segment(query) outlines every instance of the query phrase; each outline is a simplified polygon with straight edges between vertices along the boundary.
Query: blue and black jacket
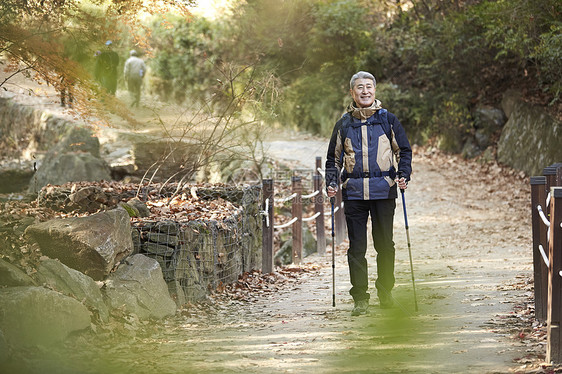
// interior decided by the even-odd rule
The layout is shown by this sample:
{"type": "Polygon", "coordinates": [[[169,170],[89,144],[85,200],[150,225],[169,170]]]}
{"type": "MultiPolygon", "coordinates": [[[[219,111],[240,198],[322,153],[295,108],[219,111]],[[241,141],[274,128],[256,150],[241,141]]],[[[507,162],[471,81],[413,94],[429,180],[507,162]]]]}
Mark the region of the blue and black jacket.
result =
{"type": "Polygon", "coordinates": [[[411,173],[412,150],[404,129],[394,114],[390,113],[385,109],[379,109],[370,117],[366,121],[362,121],[352,116],[350,112],[344,114],[334,127],[328,149],[325,168],[326,172],[326,187],[333,182],[341,182],[343,200],[371,200],[397,198],[397,188],[394,180],[398,173],[409,181],[411,173]]]}

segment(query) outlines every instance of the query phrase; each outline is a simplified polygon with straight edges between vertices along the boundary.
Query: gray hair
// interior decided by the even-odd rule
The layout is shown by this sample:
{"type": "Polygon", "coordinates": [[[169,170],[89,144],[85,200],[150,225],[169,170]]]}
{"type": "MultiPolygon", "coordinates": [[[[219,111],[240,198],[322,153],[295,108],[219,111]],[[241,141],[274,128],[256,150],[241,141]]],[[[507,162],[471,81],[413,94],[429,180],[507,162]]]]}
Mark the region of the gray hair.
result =
{"type": "Polygon", "coordinates": [[[371,73],[363,71],[360,71],[355,74],[352,77],[350,81],[350,87],[352,90],[354,86],[357,79],[369,79],[373,81],[374,87],[376,87],[376,80],[374,76],[371,73]]]}

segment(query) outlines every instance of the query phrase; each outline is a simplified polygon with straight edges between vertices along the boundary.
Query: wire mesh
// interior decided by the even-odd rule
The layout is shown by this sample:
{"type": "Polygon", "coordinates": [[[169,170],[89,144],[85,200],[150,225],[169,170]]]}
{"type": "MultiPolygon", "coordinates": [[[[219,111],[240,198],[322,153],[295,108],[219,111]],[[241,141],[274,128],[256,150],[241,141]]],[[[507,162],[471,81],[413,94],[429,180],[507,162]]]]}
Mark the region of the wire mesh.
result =
{"type": "Polygon", "coordinates": [[[49,186],[40,193],[40,203],[51,208],[62,207],[65,216],[94,213],[100,210],[122,205],[133,215],[131,219],[134,254],[139,253],[155,259],[159,263],[170,291],[179,305],[200,299],[219,287],[236,281],[241,274],[259,268],[261,264],[261,217],[259,213],[261,198],[261,186],[251,186],[240,188],[223,185],[186,185],[179,188],[177,184],[153,184],[149,185],[121,184],[115,182],[91,183],[80,182],[61,186],[49,186]]]}
{"type": "Polygon", "coordinates": [[[153,258],[159,262],[171,292],[176,296],[180,304],[202,298],[220,285],[235,282],[240,274],[253,269],[256,264],[257,253],[251,251],[252,245],[250,235],[246,232],[243,213],[241,212],[222,222],[198,220],[181,223],[172,221],[136,222],[133,227],[135,251],[153,258]]]}

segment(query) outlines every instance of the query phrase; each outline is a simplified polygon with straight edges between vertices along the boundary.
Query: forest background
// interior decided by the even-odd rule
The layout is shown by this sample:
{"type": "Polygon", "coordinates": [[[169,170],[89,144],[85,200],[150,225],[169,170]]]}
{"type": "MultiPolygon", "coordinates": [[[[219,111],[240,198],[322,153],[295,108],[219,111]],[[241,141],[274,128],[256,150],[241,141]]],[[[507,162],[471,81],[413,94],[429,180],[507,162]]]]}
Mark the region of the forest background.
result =
{"type": "MultiPolygon", "coordinates": [[[[480,106],[500,107],[502,95],[508,88],[519,90],[525,100],[542,106],[559,118],[561,112],[562,2],[555,0],[411,0],[252,0],[223,2],[211,18],[192,11],[197,1],[165,0],[6,0],[0,3],[0,50],[5,71],[20,72],[61,89],[72,87],[77,112],[103,118],[103,113],[112,112],[129,119],[131,112],[102,91],[92,78],[95,55],[108,39],[124,61],[131,48],[137,49],[150,66],[144,89],[162,100],[174,102],[196,110],[206,108],[240,118],[251,116],[252,120],[329,137],[333,125],[349,103],[349,78],[358,70],[371,71],[377,78],[377,96],[405,125],[412,141],[419,144],[434,144],[446,151],[460,152],[463,137],[473,131],[473,110],[480,106]]],[[[0,86],[4,90],[10,90],[9,76],[0,86]]]]}

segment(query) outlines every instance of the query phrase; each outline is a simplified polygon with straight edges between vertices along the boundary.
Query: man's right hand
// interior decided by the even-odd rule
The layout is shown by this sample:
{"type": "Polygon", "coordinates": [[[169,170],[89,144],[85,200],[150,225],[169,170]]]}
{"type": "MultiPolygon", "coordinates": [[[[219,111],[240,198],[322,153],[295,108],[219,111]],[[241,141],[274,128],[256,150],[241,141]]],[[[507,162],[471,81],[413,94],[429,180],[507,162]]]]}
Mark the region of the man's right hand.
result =
{"type": "Polygon", "coordinates": [[[338,190],[337,185],[331,185],[327,187],[327,193],[328,197],[332,198],[332,197],[336,196],[338,190]]]}

